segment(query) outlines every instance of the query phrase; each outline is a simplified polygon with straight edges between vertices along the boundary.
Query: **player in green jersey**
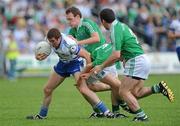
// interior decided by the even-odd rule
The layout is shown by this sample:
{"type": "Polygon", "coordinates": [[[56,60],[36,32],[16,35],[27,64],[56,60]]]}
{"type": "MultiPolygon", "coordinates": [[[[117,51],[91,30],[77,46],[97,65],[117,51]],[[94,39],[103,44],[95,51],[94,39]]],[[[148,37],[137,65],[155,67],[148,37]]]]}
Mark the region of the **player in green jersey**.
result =
{"type": "MultiPolygon", "coordinates": [[[[94,51],[95,50],[99,47],[105,43],[105,39],[101,31],[98,26],[95,22],[91,20],[86,18],[82,18],[82,17],[81,13],[79,9],[75,7],[71,7],[66,10],[66,17],[68,22],[71,27],[69,34],[76,39],[78,44],[81,45],[92,55],[94,51]]],[[[96,91],[103,91],[110,88],[102,83],[98,83],[94,84],[88,85],[92,90],[97,89],[96,91]]],[[[110,72],[108,73],[112,73],[114,71],[116,73],[115,66],[110,66],[112,67],[108,68],[110,72]],[[111,70],[112,68],[113,70],[111,70]]],[[[116,106],[116,110],[118,110],[117,107],[119,105],[115,105],[113,105],[118,103],[116,103],[112,103],[113,108],[116,106]]],[[[120,102],[121,105],[124,105],[123,107],[125,108],[127,106],[125,106],[124,102],[120,102]]],[[[114,75],[116,76],[118,75],[114,75]]]]}
{"type": "Polygon", "coordinates": [[[102,33],[97,24],[93,21],[87,18],[83,18],[79,9],[75,7],[71,7],[66,10],[66,17],[68,22],[71,27],[69,34],[71,35],[78,40],[78,44],[83,46],[87,51],[91,53],[93,51],[98,47],[106,42],[106,41],[102,33]]]}
{"type": "MultiPolygon", "coordinates": [[[[102,64],[111,54],[112,52],[112,45],[111,43],[107,43],[98,47],[93,51],[91,55],[92,59],[93,62],[90,63],[86,65],[85,69],[82,71],[80,77],[81,77],[80,80],[86,79],[87,84],[89,85],[93,84],[98,80],[104,83],[105,83],[110,86],[114,97],[112,98],[117,98],[112,100],[116,100],[115,101],[112,102],[114,103],[118,101],[117,100],[122,102],[120,103],[124,103],[119,96],[118,92],[119,88],[119,87],[121,83],[117,77],[116,76],[118,75],[112,73],[112,71],[110,73],[109,70],[110,70],[109,67],[106,68],[99,72],[95,74],[90,72],[90,71],[94,66],[102,64]]],[[[124,115],[119,113],[118,111],[113,110],[116,119],[117,118],[121,118],[128,117],[124,115]]],[[[97,113],[93,113],[91,116],[95,116],[95,114],[98,116],[101,116],[97,113]]],[[[114,68],[114,71],[116,71],[116,68],[114,67],[111,67],[112,70],[114,68]]],[[[129,112],[129,108],[124,108],[122,109],[127,109],[129,112]]],[[[124,107],[128,107],[125,103],[124,107]]],[[[120,105],[123,106],[122,104],[120,105]]],[[[78,84],[80,84],[79,82],[78,84]]],[[[115,109],[114,107],[113,109],[115,109]]]]}
{"type": "MultiPolygon", "coordinates": [[[[69,32],[69,36],[70,35],[77,40],[78,44],[78,45],[82,45],[89,53],[92,53],[94,49],[105,43],[105,38],[104,38],[102,33],[97,24],[91,20],[86,18],[82,18],[82,17],[81,13],[79,9],[75,7],[71,7],[66,10],[66,17],[69,24],[71,28],[69,32]]],[[[97,91],[104,90],[109,90],[110,88],[110,87],[103,84],[99,84],[95,86],[97,91]]],[[[92,85],[91,88],[93,88],[92,85]]]]}
{"type": "Polygon", "coordinates": [[[168,88],[166,83],[162,81],[158,84],[155,85],[151,87],[144,87],[144,82],[148,77],[148,76],[150,69],[150,63],[143,51],[135,35],[129,27],[123,23],[122,23],[115,19],[115,15],[113,11],[113,10],[106,8],[108,9],[104,9],[100,12],[100,16],[101,22],[106,29],[111,31],[110,32],[110,37],[113,47],[113,51],[110,57],[104,62],[102,64],[95,67],[90,71],[96,73],[109,66],[115,62],[119,60],[124,60],[125,64],[124,65],[124,75],[121,81],[121,85],[119,89],[119,94],[128,105],[132,111],[136,114],[136,117],[132,120],[137,121],[147,121],[148,119],[147,115],[144,112],[140,107],[138,102],[137,99],[140,98],[150,95],[154,93],[161,93],[167,97],[170,101],[174,101],[174,97],[173,93],[170,88],[168,88]]]}

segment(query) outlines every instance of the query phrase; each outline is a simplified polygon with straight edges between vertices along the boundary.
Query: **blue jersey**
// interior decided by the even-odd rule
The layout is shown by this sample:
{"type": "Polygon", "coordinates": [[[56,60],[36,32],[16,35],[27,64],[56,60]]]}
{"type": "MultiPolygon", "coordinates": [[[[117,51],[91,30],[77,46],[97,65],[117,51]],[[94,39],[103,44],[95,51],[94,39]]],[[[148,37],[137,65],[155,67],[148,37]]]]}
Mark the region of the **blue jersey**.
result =
{"type": "MultiPolygon", "coordinates": [[[[180,20],[178,19],[176,19],[172,21],[170,25],[170,30],[175,33],[180,33],[180,20]]],[[[176,38],[176,46],[179,47],[180,47],[180,38],[176,38]]]]}
{"type": "Polygon", "coordinates": [[[66,63],[74,60],[76,60],[80,57],[76,54],[78,54],[80,50],[80,46],[78,46],[78,45],[75,41],[63,34],[61,34],[62,36],[62,38],[58,49],[53,48],[54,52],[59,56],[59,58],[61,61],[66,63]]]}
{"type": "Polygon", "coordinates": [[[78,54],[80,50],[80,46],[78,46],[76,42],[70,38],[63,34],[61,34],[62,36],[62,38],[58,49],[57,49],[53,47],[54,52],[59,56],[59,61],[55,67],[54,65],[54,71],[58,74],[63,77],[69,77],[70,75],[80,71],[80,69],[82,62],[80,59],[80,57],[76,54],[78,54]]]}

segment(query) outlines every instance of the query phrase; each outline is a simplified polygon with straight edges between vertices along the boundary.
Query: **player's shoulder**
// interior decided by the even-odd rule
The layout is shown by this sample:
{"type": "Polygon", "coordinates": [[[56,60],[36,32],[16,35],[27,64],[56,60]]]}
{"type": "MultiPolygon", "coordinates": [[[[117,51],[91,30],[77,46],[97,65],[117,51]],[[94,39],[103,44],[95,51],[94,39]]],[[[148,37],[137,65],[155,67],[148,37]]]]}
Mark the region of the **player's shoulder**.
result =
{"type": "Polygon", "coordinates": [[[82,23],[82,25],[91,25],[96,23],[92,20],[88,18],[83,18],[82,23]]]}
{"type": "Polygon", "coordinates": [[[76,45],[76,42],[72,39],[66,35],[62,33],[61,34],[64,41],[64,44],[68,47],[73,46],[71,45],[76,45]]]}
{"type": "Polygon", "coordinates": [[[70,34],[76,31],[76,28],[70,28],[69,31],[70,34]]]}
{"type": "Polygon", "coordinates": [[[83,18],[83,22],[93,22],[91,19],[87,18],[83,18]]]}

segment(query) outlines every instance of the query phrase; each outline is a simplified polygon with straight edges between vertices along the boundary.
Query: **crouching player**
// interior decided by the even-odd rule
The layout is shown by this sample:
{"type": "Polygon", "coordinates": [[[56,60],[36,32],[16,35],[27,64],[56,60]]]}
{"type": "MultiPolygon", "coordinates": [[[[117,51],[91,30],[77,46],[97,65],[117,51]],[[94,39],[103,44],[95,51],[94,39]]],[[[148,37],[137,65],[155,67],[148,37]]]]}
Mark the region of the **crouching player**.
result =
{"type": "MultiPolygon", "coordinates": [[[[48,31],[47,35],[47,39],[51,45],[54,51],[59,57],[59,61],[55,67],[54,65],[54,70],[52,74],[50,76],[44,88],[44,96],[42,105],[38,114],[34,115],[27,116],[26,118],[29,119],[44,119],[47,117],[48,111],[49,106],[51,102],[52,96],[53,91],[64,81],[67,76],[68,78],[71,74],[74,76],[76,83],[79,78],[81,62],[78,57],[82,57],[85,58],[87,63],[91,62],[90,54],[82,48],[76,44],[76,42],[63,34],[61,34],[59,30],[55,28],[53,28],[48,31]]],[[[84,91],[82,95],[83,95],[86,100],[92,105],[92,107],[97,109],[105,115],[105,116],[110,118],[114,116],[104,104],[97,96],[94,92],[89,89],[85,83],[81,83],[79,87],[78,88],[80,92],[84,91]]],[[[36,57],[37,60],[44,60],[47,56],[48,55],[42,54],[37,54],[36,57]]]]}
{"type": "MultiPolygon", "coordinates": [[[[111,88],[112,93],[114,97],[114,98],[112,101],[113,105],[112,110],[114,113],[114,118],[117,118],[128,117],[124,115],[119,113],[119,104],[122,108],[124,106],[123,110],[124,109],[127,111],[131,112],[127,105],[124,101],[122,101],[118,94],[119,88],[121,84],[120,79],[119,81],[118,76],[115,65],[113,65],[104,69],[98,73],[95,74],[90,72],[90,71],[94,66],[99,65],[102,63],[111,55],[112,51],[112,45],[111,43],[107,43],[105,44],[100,46],[95,49],[91,54],[92,62],[85,67],[84,71],[82,71],[80,77],[79,81],[86,80],[88,86],[90,87],[93,85],[98,85],[98,83],[96,84],[97,81],[103,82],[105,84],[109,85],[111,88]]],[[[95,112],[94,112],[89,116],[92,117],[100,117],[104,116],[103,113],[98,112],[95,108],[93,108],[95,112]]],[[[80,85],[83,82],[79,82],[80,85]]],[[[81,92],[82,94],[84,93],[82,92],[81,92]]]]}
{"type": "Polygon", "coordinates": [[[110,37],[113,47],[113,51],[111,55],[107,60],[100,65],[94,67],[91,71],[92,72],[96,73],[102,71],[103,69],[120,60],[121,58],[125,60],[124,69],[125,67],[124,73],[119,90],[119,96],[127,103],[130,108],[136,115],[133,120],[134,121],[147,121],[148,117],[145,113],[141,108],[138,102],[138,98],[142,98],[156,93],[161,93],[168,98],[171,102],[174,101],[174,94],[164,81],[162,81],[158,84],[155,85],[151,87],[146,87],[144,86],[144,82],[148,77],[150,69],[150,63],[148,59],[144,53],[135,35],[132,31],[127,25],[120,22],[115,18],[115,14],[112,9],[106,8],[107,9],[103,9],[100,13],[100,19],[102,24],[106,29],[110,31],[111,36],[110,37]]]}

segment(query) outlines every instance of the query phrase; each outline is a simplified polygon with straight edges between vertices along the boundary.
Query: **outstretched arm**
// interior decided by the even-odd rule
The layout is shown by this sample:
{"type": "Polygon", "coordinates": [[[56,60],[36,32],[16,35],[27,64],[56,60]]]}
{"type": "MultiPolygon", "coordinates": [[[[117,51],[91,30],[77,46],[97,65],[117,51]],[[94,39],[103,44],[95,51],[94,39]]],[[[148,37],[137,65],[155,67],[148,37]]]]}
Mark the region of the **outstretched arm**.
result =
{"type": "Polygon", "coordinates": [[[91,63],[91,58],[90,53],[85,50],[86,49],[80,48],[80,50],[78,54],[79,56],[85,58],[86,60],[87,65],[88,64],[91,63]]]}
{"type": "Polygon", "coordinates": [[[92,33],[90,38],[79,41],[78,42],[79,45],[90,44],[92,44],[100,41],[100,40],[99,36],[97,32],[93,32],[95,33],[92,33]]]}
{"type": "Polygon", "coordinates": [[[113,51],[113,52],[109,58],[104,62],[102,64],[95,67],[90,71],[94,73],[95,73],[95,74],[99,72],[106,67],[110,66],[118,60],[120,60],[120,55],[121,57],[120,51],[113,51]]]}

